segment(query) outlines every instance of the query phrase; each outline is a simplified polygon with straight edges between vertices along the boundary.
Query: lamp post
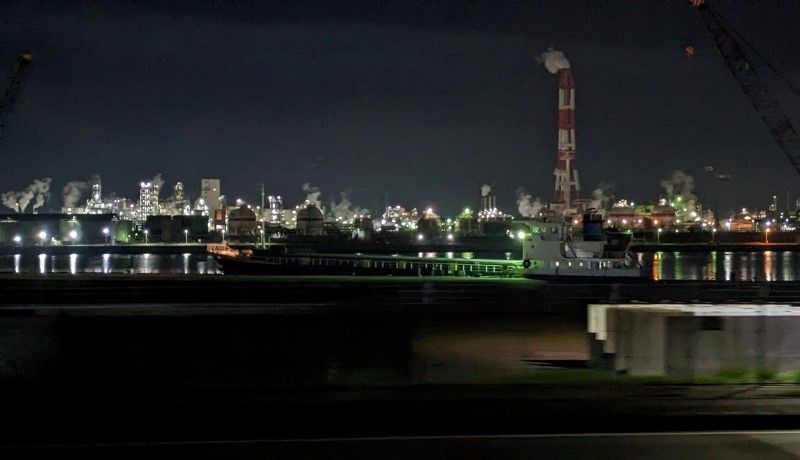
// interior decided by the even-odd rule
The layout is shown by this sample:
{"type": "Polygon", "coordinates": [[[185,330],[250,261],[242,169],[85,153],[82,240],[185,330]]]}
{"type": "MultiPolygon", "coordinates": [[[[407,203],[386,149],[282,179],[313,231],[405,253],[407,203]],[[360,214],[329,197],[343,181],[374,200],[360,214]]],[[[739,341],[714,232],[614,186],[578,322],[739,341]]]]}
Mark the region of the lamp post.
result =
{"type": "Polygon", "coordinates": [[[109,237],[110,231],[108,227],[104,227],[102,231],[105,237],[105,244],[108,245],[109,243],[109,237]]]}
{"type": "Polygon", "coordinates": [[[264,236],[265,233],[263,228],[261,228],[260,231],[260,243],[262,248],[265,247],[264,236]]]}
{"type": "Polygon", "coordinates": [[[713,228],[712,231],[712,243],[715,244],[716,244],[716,242],[715,235],[716,237],[717,228],[713,228]]]}
{"type": "Polygon", "coordinates": [[[771,230],[770,228],[766,228],[765,231],[765,243],[769,243],[768,238],[769,234],[771,230]]]}
{"type": "Polygon", "coordinates": [[[525,249],[527,242],[527,238],[528,234],[525,231],[521,230],[519,231],[518,231],[516,235],[519,240],[520,240],[521,246],[521,258],[523,258],[524,260],[525,254],[525,249]]]}
{"type": "Polygon", "coordinates": [[[43,230],[38,233],[38,236],[41,241],[42,245],[45,245],[47,238],[47,232],[43,230]]]}
{"type": "Polygon", "coordinates": [[[660,226],[657,230],[657,245],[660,245],[660,234],[661,234],[663,230],[660,226]]]}
{"type": "Polygon", "coordinates": [[[13,241],[17,244],[21,244],[22,241],[22,237],[19,235],[15,235],[13,239],[13,241]]]}
{"type": "Polygon", "coordinates": [[[188,229],[184,229],[185,240],[185,244],[188,244],[188,237],[189,231],[188,229]]]}
{"type": "Polygon", "coordinates": [[[225,244],[225,229],[223,229],[221,230],[222,240],[222,244],[225,244]]]}
{"type": "Polygon", "coordinates": [[[144,229],[145,240],[145,244],[148,244],[148,239],[149,231],[148,229],[144,229]]]}

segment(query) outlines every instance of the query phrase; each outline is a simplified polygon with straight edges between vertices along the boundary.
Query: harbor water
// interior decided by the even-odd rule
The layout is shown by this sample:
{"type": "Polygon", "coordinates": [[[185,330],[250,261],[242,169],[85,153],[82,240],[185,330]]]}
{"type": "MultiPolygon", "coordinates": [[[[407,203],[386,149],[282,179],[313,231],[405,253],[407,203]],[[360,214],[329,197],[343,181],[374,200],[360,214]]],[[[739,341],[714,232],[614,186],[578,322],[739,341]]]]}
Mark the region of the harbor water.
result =
{"type": "MultiPolygon", "coordinates": [[[[645,273],[655,280],[780,281],[800,281],[800,252],[788,251],[754,251],[750,252],[674,252],[636,253],[637,259],[645,273]]],[[[80,274],[84,273],[135,274],[222,274],[220,267],[210,255],[183,253],[169,254],[80,254],[50,255],[45,253],[36,255],[17,254],[0,256],[0,273],[17,273],[38,274],[59,273],[80,274]]],[[[413,255],[428,257],[486,258],[473,253],[442,254],[434,253],[422,253],[413,255]]],[[[509,260],[511,255],[501,254],[491,258],[509,260]]]]}

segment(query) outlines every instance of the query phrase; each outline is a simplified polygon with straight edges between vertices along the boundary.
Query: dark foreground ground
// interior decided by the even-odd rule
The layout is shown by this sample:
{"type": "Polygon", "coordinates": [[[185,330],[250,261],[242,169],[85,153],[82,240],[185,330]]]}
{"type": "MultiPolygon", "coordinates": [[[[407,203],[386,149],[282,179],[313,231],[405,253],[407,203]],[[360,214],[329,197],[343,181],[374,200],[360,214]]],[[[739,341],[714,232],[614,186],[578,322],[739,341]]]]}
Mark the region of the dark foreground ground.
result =
{"type": "Polygon", "coordinates": [[[107,458],[238,457],[440,458],[549,456],[647,458],[656,449],[668,457],[718,453],[733,458],[788,458],[797,434],[738,434],[599,436],[585,434],[800,429],[800,386],[793,384],[682,385],[617,378],[595,378],[587,368],[586,303],[601,301],[701,301],[800,302],[799,283],[647,283],[627,285],[572,285],[513,280],[325,278],[145,277],[67,277],[0,277],[0,399],[5,427],[0,432],[0,456],[107,458]],[[563,370],[539,370],[550,365],[563,370]]]}
{"type": "Polygon", "coordinates": [[[588,435],[527,435],[479,436],[324,439],[309,441],[281,440],[257,440],[199,443],[177,443],[79,446],[29,450],[13,453],[31,458],[49,455],[74,458],[172,458],[188,456],[195,458],[366,458],[396,459],[487,458],[520,459],[540,458],[617,459],[687,458],[698,459],[793,459],[800,455],[800,433],[791,431],[758,431],[754,432],[668,433],[604,433],[588,435]]]}

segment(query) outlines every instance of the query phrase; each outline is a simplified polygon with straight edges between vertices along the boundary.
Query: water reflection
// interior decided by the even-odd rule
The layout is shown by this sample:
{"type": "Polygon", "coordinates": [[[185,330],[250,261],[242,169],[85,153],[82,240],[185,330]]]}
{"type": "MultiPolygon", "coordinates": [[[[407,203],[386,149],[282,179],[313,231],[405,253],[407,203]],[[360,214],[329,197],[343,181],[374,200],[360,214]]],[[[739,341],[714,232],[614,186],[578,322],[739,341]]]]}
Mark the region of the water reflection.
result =
{"type": "Polygon", "coordinates": [[[89,255],[73,253],[68,255],[55,256],[42,253],[35,255],[14,254],[0,257],[0,273],[35,273],[39,274],[58,273],[70,274],[93,273],[153,274],[157,273],[178,274],[221,274],[220,268],[212,258],[204,254],[189,254],[191,253],[165,255],[149,254],[132,255],[107,253],[95,255],[89,255]]]}
{"type": "Polygon", "coordinates": [[[792,276],[791,261],[792,253],[787,251],[782,253],[781,262],[781,275],[783,279],[788,279],[792,276]]]}
{"type": "Polygon", "coordinates": [[[731,280],[733,263],[732,261],[733,255],[732,253],[726,252],[724,255],[723,270],[724,268],[724,280],[729,281],[731,280]]]}
{"type": "Polygon", "coordinates": [[[644,267],[654,280],[684,280],[755,281],[791,281],[800,280],[800,253],[788,251],[748,252],[673,253],[667,252],[641,253],[640,258],[644,267]]]}
{"type": "Polygon", "coordinates": [[[774,265],[773,252],[771,251],[764,251],[764,276],[767,281],[775,281],[774,274],[774,270],[773,263],[774,265]]]}
{"type": "Polygon", "coordinates": [[[72,275],[77,274],[77,263],[78,255],[73,253],[69,255],[69,270],[72,275]]]}
{"type": "MultiPolygon", "coordinates": [[[[710,280],[729,281],[746,280],[791,281],[800,280],[800,253],[788,251],[765,251],[761,252],[721,252],[699,253],[686,252],[676,253],[667,252],[639,253],[635,255],[651,278],[657,280],[710,280]]],[[[212,257],[202,254],[141,254],[137,255],[111,254],[86,255],[73,253],[68,255],[52,256],[45,254],[24,255],[20,254],[0,256],[0,273],[63,273],[78,274],[82,273],[169,274],[220,274],[221,270],[212,257]]],[[[474,253],[439,253],[437,257],[454,258],[471,258],[474,253]]],[[[430,257],[432,253],[422,253],[421,257],[430,257]]]]}

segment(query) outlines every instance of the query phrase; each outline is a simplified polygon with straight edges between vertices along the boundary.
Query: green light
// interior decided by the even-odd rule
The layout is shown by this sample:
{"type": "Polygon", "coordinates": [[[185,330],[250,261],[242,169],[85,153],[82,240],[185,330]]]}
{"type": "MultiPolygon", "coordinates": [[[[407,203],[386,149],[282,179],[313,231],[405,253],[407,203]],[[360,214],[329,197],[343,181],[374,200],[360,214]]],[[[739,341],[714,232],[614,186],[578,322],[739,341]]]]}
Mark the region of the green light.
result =
{"type": "Polygon", "coordinates": [[[517,234],[518,239],[522,240],[523,239],[524,239],[526,235],[525,232],[521,231],[520,230],[517,234]]]}

